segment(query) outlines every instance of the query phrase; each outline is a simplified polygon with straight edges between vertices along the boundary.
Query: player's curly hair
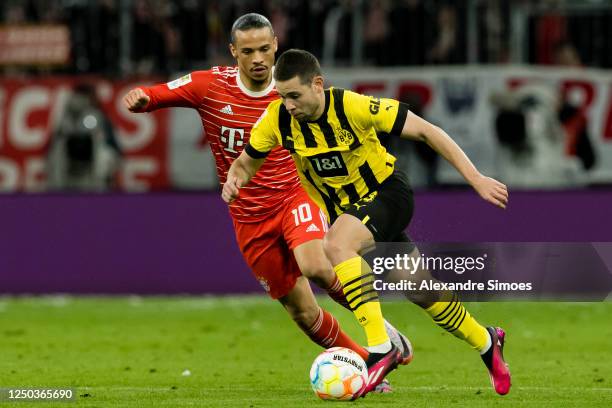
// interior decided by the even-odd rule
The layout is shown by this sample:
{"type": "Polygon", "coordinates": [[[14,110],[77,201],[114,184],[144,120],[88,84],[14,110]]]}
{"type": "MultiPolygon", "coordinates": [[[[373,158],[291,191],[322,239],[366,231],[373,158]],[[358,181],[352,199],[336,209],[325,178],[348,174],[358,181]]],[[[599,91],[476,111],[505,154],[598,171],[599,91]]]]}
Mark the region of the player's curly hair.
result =
{"type": "Polygon", "coordinates": [[[260,14],[256,13],[248,13],[236,19],[232,26],[231,33],[231,43],[234,44],[236,39],[235,36],[236,31],[246,31],[250,29],[256,29],[265,27],[269,28],[274,37],[274,31],[272,26],[269,20],[264,16],[260,14]]]}
{"type": "Polygon", "coordinates": [[[308,51],[297,49],[290,49],[281,54],[275,65],[274,78],[277,81],[286,81],[298,76],[302,84],[310,84],[315,76],[323,76],[319,62],[315,56],[308,51]]]}

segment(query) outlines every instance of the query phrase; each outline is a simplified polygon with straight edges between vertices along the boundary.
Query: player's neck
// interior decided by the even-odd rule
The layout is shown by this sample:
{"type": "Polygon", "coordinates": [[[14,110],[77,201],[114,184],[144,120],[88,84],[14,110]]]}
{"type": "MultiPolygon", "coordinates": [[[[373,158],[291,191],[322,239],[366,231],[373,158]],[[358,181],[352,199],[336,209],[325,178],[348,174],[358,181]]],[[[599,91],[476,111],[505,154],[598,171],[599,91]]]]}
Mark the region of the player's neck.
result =
{"type": "Polygon", "coordinates": [[[314,113],[312,119],[310,120],[314,121],[318,120],[323,114],[325,110],[326,100],[325,102],[326,95],[325,97],[325,92],[322,92],[318,97],[319,101],[319,105],[314,113]]]}
{"type": "Polygon", "coordinates": [[[242,71],[239,70],[240,81],[249,91],[254,92],[260,92],[265,90],[270,84],[272,80],[272,73],[265,81],[261,82],[254,81],[246,75],[244,75],[242,71]]]}

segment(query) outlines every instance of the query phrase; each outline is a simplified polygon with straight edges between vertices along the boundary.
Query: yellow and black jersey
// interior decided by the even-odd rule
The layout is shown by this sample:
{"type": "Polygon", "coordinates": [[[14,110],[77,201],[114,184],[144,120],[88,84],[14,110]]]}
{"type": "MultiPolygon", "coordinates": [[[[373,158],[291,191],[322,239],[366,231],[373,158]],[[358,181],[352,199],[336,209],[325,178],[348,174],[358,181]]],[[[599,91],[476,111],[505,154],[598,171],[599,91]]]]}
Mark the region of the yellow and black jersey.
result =
{"type": "Polygon", "coordinates": [[[388,153],[377,138],[377,132],[400,134],[408,112],[407,106],[392,99],[381,99],[362,95],[338,88],[325,89],[325,105],[324,112],[318,120],[311,122],[299,122],[290,115],[280,100],[270,103],[266,111],[252,129],[249,144],[245,150],[253,158],[264,158],[275,146],[281,145],[291,153],[296,165],[303,186],[314,201],[325,211],[332,220],[345,211],[348,207],[377,189],[382,182],[394,172],[395,157],[388,153]]]}

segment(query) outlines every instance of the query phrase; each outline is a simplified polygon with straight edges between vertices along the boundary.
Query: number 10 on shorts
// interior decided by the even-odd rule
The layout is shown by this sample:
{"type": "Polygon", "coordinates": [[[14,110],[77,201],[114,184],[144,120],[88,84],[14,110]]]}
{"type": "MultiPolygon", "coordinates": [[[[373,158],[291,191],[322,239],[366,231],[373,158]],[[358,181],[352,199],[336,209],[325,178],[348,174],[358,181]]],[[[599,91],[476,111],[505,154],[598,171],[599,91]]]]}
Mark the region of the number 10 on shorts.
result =
{"type": "Polygon", "coordinates": [[[296,208],[291,211],[294,217],[295,225],[297,226],[301,223],[312,221],[312,215],[310,205],[309,203],[305,203],[300,205],[296,208]]]}

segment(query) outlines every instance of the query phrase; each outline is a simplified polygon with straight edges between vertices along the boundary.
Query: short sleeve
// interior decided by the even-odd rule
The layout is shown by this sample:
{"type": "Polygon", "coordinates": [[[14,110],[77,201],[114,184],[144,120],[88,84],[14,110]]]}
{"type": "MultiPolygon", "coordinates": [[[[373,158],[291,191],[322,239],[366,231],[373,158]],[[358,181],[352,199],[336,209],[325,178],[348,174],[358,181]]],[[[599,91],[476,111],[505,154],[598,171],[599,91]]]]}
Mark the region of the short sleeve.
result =
{"type": "MultiPolygon", "coordinates": [[[[249,156],[256,158],[263,158],[275,147],[279,144],[279,143],[275,130],[278,125],[278,121],[274,120],[275,115],[274,112],[278,112],[278,107],[271,103],[262,115],[253,126],[250,135],[249,143],[245,149],[249,156]]],[[[275,117],[279,117],[277,113],[275,117]]]]}
{"type": "Polygon", "coordinates": [[[344,107],[348,107],[354,122],[363,129],[367,129],[373,127],[377,132],[381,132],[393,134],[400,134],[406,119],[408,111],[408,106],[396,100],[387,98],[377,98],[369,96],[365,96],[354,92],[345,92],[345,96],[344,107]]]}

